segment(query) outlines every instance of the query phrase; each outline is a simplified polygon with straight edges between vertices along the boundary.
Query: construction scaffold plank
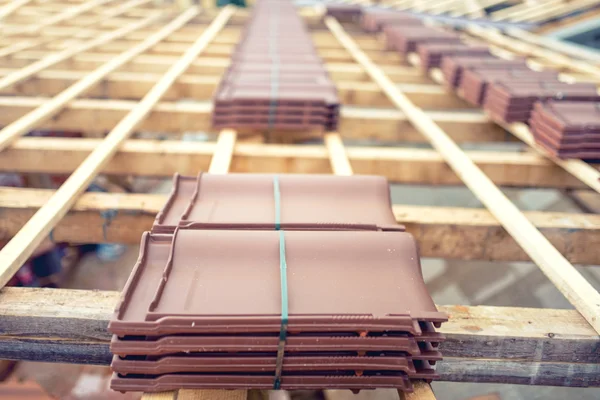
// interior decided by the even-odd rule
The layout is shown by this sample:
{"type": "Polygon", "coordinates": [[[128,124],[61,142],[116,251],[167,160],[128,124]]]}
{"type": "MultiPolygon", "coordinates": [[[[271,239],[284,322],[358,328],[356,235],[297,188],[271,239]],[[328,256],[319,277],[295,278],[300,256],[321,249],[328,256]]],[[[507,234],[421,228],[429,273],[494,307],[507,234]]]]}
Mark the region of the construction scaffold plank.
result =
{"type": "MultiPolygon", "coordinates": [[[[442,380],[452,381],[487,382],[569,386],[598,386],[600,374],[597,334],[579,313],[574,310],[539,309],[479,306],[437,306],[452,317],[440,330],[448,338],[440,347],[446,358],[437,366],[442,380]]],[[[0,293],[0,312],[3,316],[3,331],[0,337],[0,358],[108,365],[112,357],[109,350],[110,334],[105,330],[119,297],[119,292],[50,289],[5,288],[0,293]]]]}

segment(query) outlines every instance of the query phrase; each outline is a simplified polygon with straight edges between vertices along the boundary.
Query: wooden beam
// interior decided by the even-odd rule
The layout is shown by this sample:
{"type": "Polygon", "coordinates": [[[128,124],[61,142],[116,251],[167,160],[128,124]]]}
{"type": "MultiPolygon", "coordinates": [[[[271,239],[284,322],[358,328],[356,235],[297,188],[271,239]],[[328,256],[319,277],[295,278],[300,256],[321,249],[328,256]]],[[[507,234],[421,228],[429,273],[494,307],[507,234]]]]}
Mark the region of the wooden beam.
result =
{"type": "Polygon", "coordinates": [[[335,175],[352,175],[353,173],[352,168],[344,147],[342,139],[338,133],[330,132],[325,134],[324,141],[329,157],[332,170],[335,175]]]}
{"type": "MultiPolygon", "coordinates": [[[[426,140],[407,120],[402,112],[392,109],[371,109],[342,106],[339,133],[346,139],[422,143],[426,140]]],[[[76,132],[97,131],[109,131],[136,103],[132,101],[94,99],[76,100],[67,105],[63,111],[52,119],[38,125],[39,129],[63,130],[76,132]]],[[[139,128],[143,131],[176,134],[187,131],[212,131],[210,113],[213,107],[209,102],[179,103],[162,102],[158,104],[149,117],[139,128]]],[[[459,143],[494,142],[517,141],[514,137],[492,122],[480,111],[427,111],[429,115],[459,143]]],[[[0,126],[9,124],[47,101],[47,98],[33,97],[0,97],[0,105],[3,111],[0,115],[0,126]]],[[[98,90],[102,93],[102,84],[98,90]]],[[[123,87],[128,87],[124,81],[123,87]]]]}
{"type": "MultiPolygon", "coordinates": [[[[162,73],[170,66],[177,57],[146,54],[138,57],[123,67],[122,71],[141,73],[162,73]]],[[[113,57],[109,54],[86,52],[77,55],[64,62],[58,64],[56,68],[74,71],[89,71],[108,61],[113,57]]],[[[192,74],[215,75],[221,75],[230,64],[230,58],[200,56],[192,65],[188,73],[192,74]]],[[[432,83],[427,77],[410,67],[399,65],[387,65],[382,67],[396,83],[432,83]]],[[[336,63],[326,63],[326,68],[333,78],[341,80],[361,80],[366,78],[365,73],[360,66],[352,63],[336,63]]],[[[9,58],[0,58],[0,67],[9,68],[20,68],[40,59],[50,53],[42,51],[22,51],[9,58]]]]}
{"type": "MultiPolygon", "coordinates": [[[[43,70],[64,61],[77,54],[82,53],[96,47],[121,37],[135,30],[149,25],[156,22],[162,18],[162,14],[158,12],[149,17],[133,24],[128,25],[76,46],[71,46],[55,53],[50,53],[41,59],[11,73],[0,79],[0,92],[12,86],[29,78],[43,70]]],[[[139,44],[133,48],[140,48],[143,44],[139,44]]],[[[132,51],[132,48],[126,50],[124,54],[132,51]]]]}
{"type": "MultiPolygon", "coordinates": [[[[460,184],[461,180],[455,175],[436,151],[427,149],[383,147],[353,147],[346,148],[353,170],[359,174],[370,174],[386,176],[392,182],[444,185],[460,184]]],[[[104,173],[149,176],[170,176],[175,172],[193,174],[207,169],[214,147],[214,143],[195,143],[171,141],[133,140],[126,143],[114,161],[109,162],[103,170],[104,173]]],[[[100,142],[96,139],[54,138],[22,138],[1,154],[0,161],[0,171],[15,172],[71,173],[100,142]]],[[[584,188],[584,184],[548,160],[535,154],[485,151],[467,151],[468,157],[500,185],[524,187],[584,188]]],[[[329,173],[330,169],[327,152],[323,147],[310,145],[302,146],[250,143],[241,143],[235,147],[232,172],[329,173]]]]}
{"type": "MultiPolygon", "coordinates": [[[[39,46],[55,40],[55,37],[43,36],[39,38],[15,41],[15,37],[5,38],[5,45],[0,50],[0,57],[5,57],[21,51],[39,46]]],[[[127,2],[111,9],[107,12],[101,15],[94,23],[100,23],[106,20],[126,13],[134,8],[148,3],[153,0],[131,0],[127,2]]],[[[79,37],[82,29],[78,31],[76,30],[71,37],[79,37]]],[[[103,32],[90,38],[92,38],[101,36],[111,32],[103,32]]]]}
{"type": "MultiPolygon", "coordinates": [[[[531,260],[487,210],[481,209],[395,205],[394,213],[398,222],[406,226],[407,231],[414,235],[419,244],[421,255],[427,257],[468,260],[509,261],[527,261],[531,260]]],[[[155,216],[165,203],[165,195],[84,193],[73,208],[53,230],[52,237],[57,242],[88,243],[115,242],[129,244],[138,244],[142,233],[151,227],[155,216]],[[118,214],[107,225],[102,216],[109,210],[118,214]]],[[[525,216],[573,263],[600,265],[600,254],[588,250],[600,247],[600,215],[547,212],[526,212],[525,216]]],[[[2,240],[12,237],[41,206],[55,193],[51,190],[36,189],[0,188],[0,229],[2,240]]],[[[191,161],[192,167],[180,172],[193,176],[200,170],[207,170],[211,153],[208,153],[203,168],[196,169],[191,161]]],[[[166,161],[166,165],[173,166],[173,161],[166,161]]],[[[116,156],[116,162],[123,161],[116,156]]],[[[172,158],[167,154],[165,160],[172,158]]]]}
{"type": "Polygon", "coordinates": [[[385,74],[365,55],[345,32],[341,25],[333,18],[327,17],[324,22],[355,58],[370,74],[374,81],[378,83],[398,108],[404,111],[409,119],[430,142],[448,164],[461,178],[464,183],[500,222],[557,288],[600,334],[600,294],[561,254],[536,228],[502,192],[492,181],[452,140],[443,130],[397,88],[393,84],[385,74]]]}
{"type": "MultiPolygon", "coordinates": [[[[495,382],[545,385],[600,386],[600,357],[598,335],[575,310],[559,310],[498,307],[439,306],[440,310],[450,314],[450,320],[439,329],[448,338],[440,347],[446,358],[437,365],[442,380],[495,382]]],[[[0,358],[39,361],[50,361],[107,365],[112,358],[108,347],[110,336],[106,329],[119,297],[118,292],[47,289],[5,288],[0,292],[0,314],[2,318],[2,331],[0,335],[0,358]]]]}
{"type": "Polygon", "coordinates": [[[38,18],[33,26],[22,26],[16,29],[17,30],[4,29],[3,36],[11,36],[17,34],[24,34],[33,35],[39,33],[43,28],[66,21],[72,20],[77,16],[92,10],[98,6],[112,2],[113,0],[91,0],[77,6],[72,7],[41,22],[40,23],[38,18]]]}
{"type": "Polygon", "coordinates": [[[212,174],[225,174],[229,171],[237,137],[236,131],[229,129],[225,129],[220,132],[217,141],[214,153],[211,160],[208,172],[212,174]]]}
{"type": "Polygon", "coordinates": [[[3,21],[2,20],[16,11],[20,8],[32,1],[33,0],[14,0],[0,8],[0,21],[3,21]]]}
{"type": "Polygon", "coordinates": [[[21,265],[25,262],[34,250],[68,211],[77,198],[110,161],[117,152],[119,148],[139,124],[150,112],[163,95],[173,83],[189,66],[195,58],[199,55],[234,12],[234,8],[228,6],[223,9],[211,25],[188,50],[161,78],[142,100],[115,126],[98,147],[94,149],[62,185],[47,203],[38,210],[34,215],[0,252],[0,287],[4,286],[21,265]]]}
{"type": "MultiPolygon", "coordinates": [[[[194,10],[190,13],[181,15],[156,34],[150,37],[145,41],[121,54],[99,67],[89,74],[84,76],[49,100],[25,115],[12,122],[0,130],[0,152],[19,137],[23,136],[43,122],[49,120],[67,104],[102,80],[105,76],[114,71],[159,41],[171,31],[184,24],[195,14],[194,10]]],[[[0,80],[0,90],[4,89],[27,78],[66,56],[61,53],[55,58],[51,56],[7,76],[0,80]]],[[[157,21],[162,17],[159,13],[137,23],[129,25],[106,36],[98,38],[99,41],[111,40],[130,31],[157,21]]]]}
{"type": "MultiPolygon", "coordinates": [[[[145,94],[160,75],[156,73],[138,73],[118,72],[107,78],[103,84],[96,86],[85,94],[90,97],[106,96],[115,99],[139,99],[145,94]]],[[[70,85],[88,76],[88,72],[76,72],[64,70],[50,71],[39,72],[35,79],[25,82],[13,88],[2,91],[6,94],[22,95],[53,96],[70,85]]],[[[446,89],[436,84],[415,84],[403,83],[398,86],[408,94],[414,102],[427,109],[467,109],[474,108],[455,95],[448,93],[446,89]]],[[[339,97],[343,104],[376,107],[389,107],[391,103],[378,87],[370,82],[336,81],[339,97]]],[[[165,100],[175,100],[183,98],[202,100],[210,100],[220,81],[220,76],[214,75],[197,75],[188,74],[181,77],[165,96],[165,100]]],[[[0,82],[0,89],[2,89],[2,81],[18,79],[14,75],[29,76],[29,71],[16,69],[2,69],[0,75],[8,73],[0,82]]]]}

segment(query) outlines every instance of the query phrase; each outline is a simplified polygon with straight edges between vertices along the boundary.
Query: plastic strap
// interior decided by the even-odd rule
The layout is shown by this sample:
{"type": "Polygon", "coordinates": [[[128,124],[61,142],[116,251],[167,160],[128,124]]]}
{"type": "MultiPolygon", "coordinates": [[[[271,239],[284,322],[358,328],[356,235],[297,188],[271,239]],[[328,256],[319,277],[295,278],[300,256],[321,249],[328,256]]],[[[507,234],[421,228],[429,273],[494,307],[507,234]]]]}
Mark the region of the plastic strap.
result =
{"type": "Polygon", "coordinates": [[[280,262],[281,297],[281,304],[282,308],[281,313],[281,323],[277,355],[275,377],[273,388],[276,390],[280,389],[281,385],[281,376],[287,335],[288,319],[288,306],[287,273],[287,269],[285,245],[285,236],[283,230],[279,230],[280,262]]]}
{"type": "Polygon", "coordinates": [[[280,208],[281,201],[279,179],[277,175],[273,177],[273,181],[275,206],[275,228],[279,233],[280,276],[281,296],[281,322],[278,347],[277,355],[275,376],[273,388],[277,390],[281,388],[281,377],[285,348],[285,344],[287,336],[288,318],[288,299],[287,270],[285,240],[284,232],[281,228],[280,219],[280,208]]]}

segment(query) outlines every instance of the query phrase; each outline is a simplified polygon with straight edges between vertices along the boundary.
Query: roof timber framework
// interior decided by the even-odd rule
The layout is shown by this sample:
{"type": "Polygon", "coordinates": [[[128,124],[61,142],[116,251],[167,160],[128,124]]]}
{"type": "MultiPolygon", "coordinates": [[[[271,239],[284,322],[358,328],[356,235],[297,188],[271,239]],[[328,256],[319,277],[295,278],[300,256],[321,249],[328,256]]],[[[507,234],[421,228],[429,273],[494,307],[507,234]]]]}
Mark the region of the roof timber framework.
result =
{"type": "MultiPolygon", "coordinates": [[[[493,194],[478,193],[489,210],[414,206],[395,206],[395,215],[418,238],[423,256],[510,261],[534,259],[580,311],[494,307],[441,306],[452,318],[443,328],[449,339],[443,346],[447,357],[438,369],[444,380],[576,386],[599,386],[599,296],[569,263],[600,264],[599,255],[588,250],[600,245],[600,217],[595,215],[539,212],[522,213],[499,195],[495,185],[561,188],[593,188],[588,178],[597,168],[573,168],[534,152],[461,151],[453,143],[518,141],[478,110],[468,110],[460,98],[450,95],[435,81],[413,66],[401,65],[397,55],[384,52],[379,41],[328,19],[326,26],[316,17],[307,17],[316,44],[340,90],[344,105],[339,132],[329,133],[323,145],[302,146],[246,142],[247,133],[224,130],[208,144],[135,139],[135,131],[152,131],[177,135],[187,131],[210,131],[211,94],[225,68],[247,13],[179,11],[143,1],[30,1],[8,9],[0,3],[1,27],[12,33],[9,41],[0,37],[0,115],[1,171],[75,174],[58,190],[0,189],[1,233],[15,238],[0,253],[0,285],[4,284],[30,253],[51,232],[55,240],[136,243],[164,201],[163,195],[81,194],[89,182],[98,174],[169,176],[175,172],[194,174],[201,170],[220,173],[239,172],[369,173],[387,176],[392,182],[440,185],[468,184],[473,189],[483,181],[493,194]],[[22,138],[32,128],[79,131],[93,135],[111,131],[105,139],[22,138]],[[347,142],[367,139],[382,143],[396,142],[396,147],[343,145],[347,142]],[[42,57],[44,68],[24,77],[21,67],[33,64],[42,57]],[[435,149],[400,147],[401,142],[432,143],[435,149]],[[65,3],[78,10],[77,18],[64,17],[65,3]],[[165,23],[185,17],[188,21],[165,31],[165,23]],[[107,209],[118,211],[109,224],[102,217],[107,209]],[[509,211],[518,223],[514,224],[500,214],[509,211]],[[525,231],[533,235],[534,245],[522,237],[525,231]],[[120,58],[117,71],[106,66],[120,58]],[[151,20],[161,10],[162,20],[151,20]],[[28,30],[15,29],[25,24],[28,30]]],[[[0,358],[107,364],[110,360],[106,327],[119,293],[111,292],[6,288],[0,292],[0,312],[3,316],[0,358]]],[[[574,71],[565,66],[565,72],[576,79],[589,79],[589,64],[574,71]]],[[[216,392],[204,398],[246,398],[245,392],[216,392]]],[[[435,398],[428,385],[421,385],[411,398],[435,398]]],[[[556,61],[533,54],[536,62],[546,65],[556,61]]]]}

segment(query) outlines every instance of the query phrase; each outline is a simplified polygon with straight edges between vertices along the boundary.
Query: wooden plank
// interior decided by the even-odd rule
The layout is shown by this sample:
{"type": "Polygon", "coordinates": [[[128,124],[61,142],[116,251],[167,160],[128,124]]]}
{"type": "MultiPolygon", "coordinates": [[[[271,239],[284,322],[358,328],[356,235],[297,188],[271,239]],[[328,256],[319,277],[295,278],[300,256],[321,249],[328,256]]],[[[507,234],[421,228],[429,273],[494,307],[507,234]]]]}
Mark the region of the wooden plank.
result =
{"type": "MultiPolygon", "coordinates": [[[[373,109],[341,106],[339,133],[346,139],[375,140],[401,142],[424,143],[425,139],[407,120],[403,112],[392,109],[373,109]]],[[[38,126],[40,129],[63,130],[76,132],[97,131],[108,131],[128,112],[136,105],[134,101],[91,99],[79,100],[75,99],[67,105],[60,114],[38,126]]],[[[187,131],[213,131],[210,115],[213,106],[208,102],[178,103],[160,102],[140,127],[142,131],[176,134],[187,131]]],[[[516,141],[517,139],[492,122],[480,111],[430,111],[426,113],[448,132],[458,143],[495,142],[516,141]]],[[[0,97],[0,105],[3,111],[0,115],[0,125],[7,125],[46,102],[48,98],[38,97],[0,97]]],[[[98,96],[102,96],[103,88],[110,84],[106,82],[98,88],[98,96]]],[[[121,86],[127,88],[127,81],[122,81],[121,86]]],[[[112,73],[115,78],[118,73],[112,73]]],[[[138,79],[143,80],[143,74],[138,79]]],[[[35,90],[34,83],[31,89],[35,90]]]]}
{"type": "Polygon", "coordinates": [[[505,35],[496,30],[474,25],[469,25],[465,31],[469,34],[483,39],[492,44],[505,48],[518,54],[525,55],[538,58],[551,63],[551,65],[557,65],[575,71],[591,75],[596,78],[600,77],[600,67],[591,64],[586,62],[575,60],[570,57],[555,51],[534,46],[523,42],[505,35]]]}
{"type": "Polygon", "coordinates": [[[324,22],[355,58],[371,75],[374,81],[378,83],[398,108],[404,111],[409,119],[430,142],[466,185],[500,222],[557,288],[599,333],[600,331],[600,294],[593,287],[536,228],[467,155],[452,140],[440,127],[408,99],[402,92],[398,90],[382,71],[360,50],[335,19],[327,17],[324,22]]]}
{"type": "Polygon", "coordinates": [[[115,39],[126,35],[135,30],[149,25],[156,22],[162,18],[162,13],[157,12],[151,16],[134,24],[130,24],[111,32],[86,42],[78,46],[71,46],[63,50],[56,53],[51,53],[37,61],[7,75],[0,79],[0,91],[4,90],[31,77],[37,73],[43,70],[70,58],[75,55],[86,51],[115,39]]]}
{"type": "MultiPolygon", "coordinates": [[[[191,9],[191,12],[182,15],[174,20],[155,35],[150,37],[145,41],[112,59],[59,93],[51,99],[20,118],[12,122],[0,130],[0,152],[7,147],[18,138],[26,134],[43,122],[49,120],[67,104],[103,79],[107,75],[116,70],[129,61],[146,50],[178,27],[184,24],[195,15],[196,11],[191,9]]],[[[32,68],[27,67],[0,80],[0,90],[16,83],[26,78],[53,63],[52,57],[42,60],[38,63],[31,64],[32,68]]],[[[97,40],[101,41],[110,40],[116,36],[120,36],[138,28],[155,22],[161,18],[161,14],[159,13],[137,23],[129,25],[97,40]]],[[[58,59],[63,56],[57,55],[58,59]]]]}
{"type": "Polygon", "coordinates": [[[348,176],[353,174],[352,168],[344,147],[341,137],[338,133],[330,132],[325,134],[324,141],[329,157],[332,170],[335,175],[344,175],[348,176]]]}
{"type": "MultiPolygon", "coordinates": [[[[385,176],[392,182],[421,184],[450,185],[460,184],[461,180],[446,164],[441,156],[434,150],[396,147],[365,147],[353,146],[346,149],[353,169],[357,174],[372,174],[385,176]]],[[[115,159],[106,165],[102,172],[116,175],[169,176],[176,172],[194,175],[200,170],[207,170],[215,143],[191,143],[187,142],[140,140],[135,139],[126,143],[115,159]]],[[[502,186],[572,188],[582,188],[586,186],[550,161],[535,154],[529,153],[482,151],[467,151],[467,155],[496,183],[502,186]]],[[[22,172],[71,173],[100,142],[96,139],[54,138],[22,138],[1,154],[0,161],[0,171],[22,172]]],[[[329,173],[330,165],[326,149],[317,145],[302,146],[254,143],[241,143],[235,147],[232,172],[291,173],[329,173]]]]}
{"type": "MultiPolygon", "coordinates": [[[[36,63],[24,69],[4,69],[14,71],[0,80],[0,88],[7,94],[19,94],[34,93],[38,95],[54,95],[59,90],[76,80],[78,76],[86,76],[85,73],[77,72],[69,74],[52,72],[40,73],[40,80],[34,80],[11,90],[2,89],[11,86],[15,81],[24,80],[40,68],[36,63]]],[[[437,85],[421,83],[400,83],[399,86],[414,102],[427,109],[469,109],[474,107],[437,85]]],[[[100,92],[104,95],[115,99],[122,98],[132,99],[141,98],[160,74],[152,73],[117,73],[117,78],[109,78],[106,84],[88,94],[92,97],[100,92]],[[136,74],[139,78],[133,78],[136,74]]],[[[343,104],[376,107],[389,107],[391,103],[378,87],[372,83],[349,81],[336,81],[340,98],[343,104]]],[[[199,76],[195,75],[186,75],[179,80],[177,85],[167,94],[167,99],[186,97],[202,100],[210,99],[220,81],[220,77],[216,75],[199,76]]],[[[108,58],[108,62],[115,58],[108,58]]]]}
{"type": "MultiPolygon", "coordinates": [[[[467,260],[510,261],[530,261],[528,256],[488,211],[481,209],[396,205],[394,211],[396,218],[418,240],[421,256],[467,260]]],[[[116,242],[130,244],[138,244],[142,233],[151,227],[155,216],[166,200],[165,195],[84,193],[65,217],[53,230],[52,237],[57,242],[89,243],[116,242]],[[107,210],[118,213],[108,224],[102,217],[107,210]]],[[[573,263],[592,265],[600,265],[600,254],[588,250],[600,247],[600,215],[548,212],[526,212],[525,216],[573,263]]],[[[7,239],[16,234],[32,215],[51,198],[54,192],[50,190],[2,188],[0,192],[0,238],[7,239]]]]}
{"type": "MultiPolygon", "coordinates": [[[[11,37],[6,39],[5,47],[0,48],[0,57],[5,57],[21,51],[45,44],[55,40],[55,37],[44,35],[43,37],[39,38],[24,40],[19,40],[15,42],[15,38],[11,37]]],[[[109,11],[101,15],[94,23],[95,24],[126,13],[132,9],[141,5],[146,4],[154,0],[132,0],[113,8],[109,11]]],[[[73,31],[72,37],[79,37],[83,29],[73,31]]],[[[98,37],[102,35],[102,33],[95,36],[93,37],[98,37]]]]}
{"type": "Polygon", "coordinates": [[[31,2],[33,0],[14,0],[0,8],[0,21],[3,21],[2,20],[16,11],[20,8],[27,4],[31,2]]]}
{"type": "MultiPolygon", "coordinates": [[[[450,320],[439,329],[448,337],[440,349],[447,358],[437,366],[442,380],[544,384],[574,386],[599,386],[600,358],[598,335],[575,310],[562,310],[498,307],[438,306],[450,315],[450,320]]],[[[0,315],[4,316],[0,340],[0,358],[40,361],[51,361],[108,365],[111,358],[108,346],[110,334],[105,330],[119,296],[118,292],[48,289],[4,288],[0,293],[0,315]]]]}
{"type": "Polygon", "coordinates": [[[220,132],[217,141],[214,153],[212,157],[208,172],[214,174],[224,174],[229,171],[232,158],[237,137],[236,131],[229,129],[225,129],[220,132]]]}
{"type": "Polygon", "coordinates": [[[226,6],[214,21],[210,28],[206,30],[182,57],[179,61],[174,64],[130,113],[124,118],[117,125],[73,173],[57,191],[53,197],[43,206],[35,214],[0,252],[0,287],[5,285],[15,272],[30,255],[35,248],[51,231],[54,226],[68,211],[77,198],[87,187],[114,155],[122,144],[133,132],[139,124],[148,114],[179,75],[183,73],[191,63],[203,50],[234,12],[234,8],[226,6]]]}
{"type": "MultiPolygon", "coordinates": [[[[154,72],[162,73],[171,65],[176,57],[150,54],[144,54],[122,68],[123,71],[134,72],[154,72]]],[[[58,64],[57,67],[74,71],[89,71],[108,61],[113,57],[109,54],[86,52],[79,54],[64,62],[58,64]]],[[[222,57],[206,56],[201,56],[191,66],[189,72],[197,74],[222,74],[229,65],[231,59],[222,57]]],[[[395,82],[420,83],[430,83],[429,79],[410,67],[398,65],[382,66],[395,82]]],[[[355,76],[362,80],[366,75],[357,64],[336,62],[325,64],[326,70],[336,79],[351,79],[355,76]]],[[[51,53],[44,51],[24,51],[14,54],[12,58],[0,59],[0,66],[11,68],[20,68],[51,53]]]]}
{"type": "Polygon", "coordinates": [[[92,10],[98,6],[112,2],[113,0],[91,0],[77,6],[69,8],[63,12],[49,18],[32,26],[23,26],[14,30],[8,29],[4,29],[3,36],[11,36],[17,34],[24,34],[33,35],[39,33],[43,28],[66,21],[71,20],[75,17],[92,10]]]}

